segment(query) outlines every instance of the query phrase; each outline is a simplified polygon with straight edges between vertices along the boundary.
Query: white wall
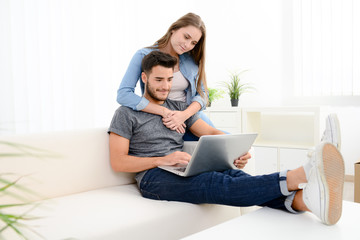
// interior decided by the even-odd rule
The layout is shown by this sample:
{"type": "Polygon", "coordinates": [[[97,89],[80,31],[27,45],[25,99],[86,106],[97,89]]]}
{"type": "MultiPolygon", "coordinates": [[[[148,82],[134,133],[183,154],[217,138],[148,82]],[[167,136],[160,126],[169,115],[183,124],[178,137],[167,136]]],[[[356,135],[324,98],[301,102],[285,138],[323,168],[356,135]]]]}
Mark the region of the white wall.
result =
{"type": "MultiPolygon", "coordinates": [[[[256,87],[257,91],[251,94],[245,94],[240,98],[240,106],[273,105],[280,105],[282,88],[282,26],[281,21],[282,16],[281,1],[267,1],[257,0],[255,1],[228,1],[228,4],[223,7],[218,18],[209,18],[206,23],[208,31],[207,60],[207,69],[208,83],[209,87],[216,87],[219,82],[228,80],[230,71],[243,70],[250,70],[243,75],[243,82],[250,82],[256,87]]],[[[231,105],[228,96],[221,101],[227,105],[231,105]]]]}

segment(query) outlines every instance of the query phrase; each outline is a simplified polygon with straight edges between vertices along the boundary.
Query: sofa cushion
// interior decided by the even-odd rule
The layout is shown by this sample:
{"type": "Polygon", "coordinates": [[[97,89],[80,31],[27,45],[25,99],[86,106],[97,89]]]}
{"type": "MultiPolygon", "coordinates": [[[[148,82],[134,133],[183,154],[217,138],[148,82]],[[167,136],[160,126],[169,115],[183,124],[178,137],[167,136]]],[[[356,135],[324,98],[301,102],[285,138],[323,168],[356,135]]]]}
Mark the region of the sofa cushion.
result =
{"type": "Polygon", "coordinates": [[[38,216],[43,216],[43,218],[30,222],[34,229],[46,239],[104,239],[108,240],[129,239],[178,239],[210,227],[240,215],[239,208],[225,206],[204,204],[198,205],[186,203],[151,200],[143,198],[135,184],[112,187],[75,194],[68,196],[57,198],[44,202],[41,206],[31,213],[38,216]]]}

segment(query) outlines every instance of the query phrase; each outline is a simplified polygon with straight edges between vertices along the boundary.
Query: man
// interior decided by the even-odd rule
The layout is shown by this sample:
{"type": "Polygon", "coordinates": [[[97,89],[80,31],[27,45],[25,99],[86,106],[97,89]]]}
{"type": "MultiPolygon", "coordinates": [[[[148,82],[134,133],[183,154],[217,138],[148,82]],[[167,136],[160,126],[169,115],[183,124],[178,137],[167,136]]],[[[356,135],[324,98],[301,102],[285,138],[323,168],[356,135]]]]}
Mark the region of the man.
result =
{"type": "MultiPolygon", "coordinates": [[[[182,135],[165,127],[160,116],[154,115],[124,107],[119,107],[116,111],[109,129],[110,136],[110,155],[111,165],[114,171],[138,173],[136,177],[141,194],[145,197],[153,199],[197,203],[205,203],[222,204],[236,206],[248,206],[257,205],[286,210],[293,213],[304,211],[310,211],[320,218],[323,223],[330,225],[335,224],[341,216],[343,183],[344,179],[344,163],[341,155],[335,146],[328,142],[323,142],[311,152],[309,162],[305,165],[293,170],[259,176],[251,176],[241,170],[252,156],[248,153],[233,161],[238,170],[231,169],[221,172],[207,172],[191,177],[181,177],[156,167],[162,165],[187,164],[192,156],[181,151],[183,144],[182,135]]],[[[153,103],[161,105],[175,111],[186,109],[185,103],[167,100],[167,96],[171,87],[173,75],[173,69],[176,63],[176,59],[159,51],[154,51],[145,56],[142,63],[143,71],[141,77],[145,85],[144,97],[153,103]]],[[[222,134],[224,133],[208,125],[196,115],[186,120],[186,126],[197,136],[222,134]]],[[[330,134],[335,131],[326,131],[325,134],[330,134]]],[[[333,136],[326,136],[325,139],[332,139],[333,136]]]]}

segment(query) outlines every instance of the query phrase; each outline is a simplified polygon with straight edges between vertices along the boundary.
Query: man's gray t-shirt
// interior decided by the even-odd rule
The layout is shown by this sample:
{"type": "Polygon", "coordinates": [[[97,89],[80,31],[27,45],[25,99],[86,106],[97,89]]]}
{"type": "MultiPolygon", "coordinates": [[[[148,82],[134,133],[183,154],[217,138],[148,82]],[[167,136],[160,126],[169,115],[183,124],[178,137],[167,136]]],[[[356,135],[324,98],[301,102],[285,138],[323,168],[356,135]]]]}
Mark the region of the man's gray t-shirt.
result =
{"type": "MultiPolygon", "coordinates": [[[[108,132],[112,132],[130,140],[128,155],[140,157],[158,157],[165,156],[173,152],[182,150],[183,144],[183,140],[182,138],[184,134],[181,134],[169,129],[163,124],[161,116],[139,111],[135,111],[127,107],[121,106],[116,111],[114,115],[110,126],[108,132]]],[[[186,103],[178,101],[166,100],[162,106],[172,110],[182,111],[186,109],[187,107],[186,103]]],[[[197,113],[184,122],[189,129],[199,118],[197,113]]],[[[145,172],[141,172],[136,179],[140,184],[141,179],[145,172]]]]}

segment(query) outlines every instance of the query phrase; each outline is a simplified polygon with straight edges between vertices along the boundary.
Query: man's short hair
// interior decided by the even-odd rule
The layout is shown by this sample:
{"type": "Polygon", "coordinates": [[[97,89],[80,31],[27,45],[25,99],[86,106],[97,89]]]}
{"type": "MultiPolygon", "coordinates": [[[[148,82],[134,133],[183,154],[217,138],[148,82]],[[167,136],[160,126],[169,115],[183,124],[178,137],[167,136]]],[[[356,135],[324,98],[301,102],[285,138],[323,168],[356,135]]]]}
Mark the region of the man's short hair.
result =
{"type": "Polygon", "coordinates": [[[142,71],[146,73],[147,74],[151,73],[152,68],[159,65],[168,68],[174,68],[177,63],[177,59],[174,57],[166,53],[164,53],[160,51],[152,51],[143,58],[141,66],[142,67],[142,71]]]}

